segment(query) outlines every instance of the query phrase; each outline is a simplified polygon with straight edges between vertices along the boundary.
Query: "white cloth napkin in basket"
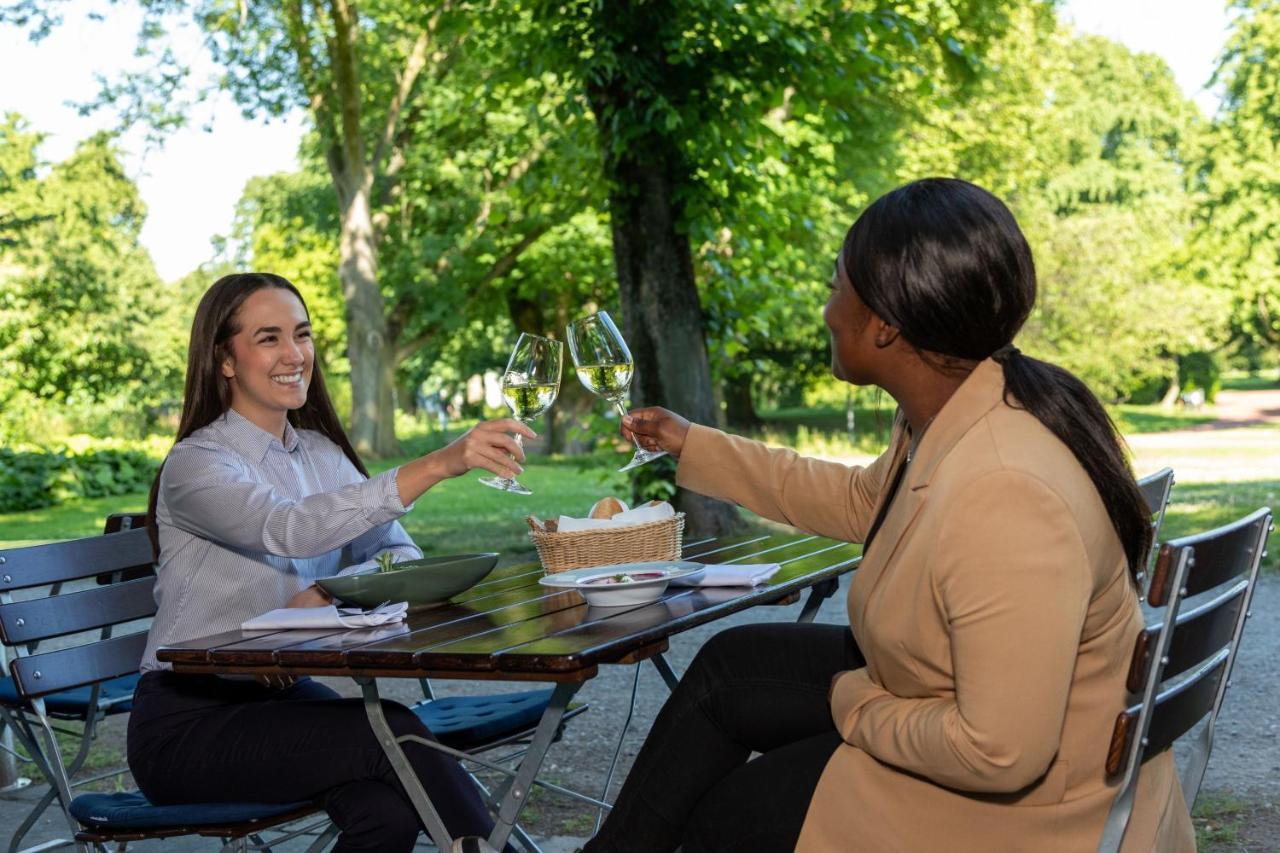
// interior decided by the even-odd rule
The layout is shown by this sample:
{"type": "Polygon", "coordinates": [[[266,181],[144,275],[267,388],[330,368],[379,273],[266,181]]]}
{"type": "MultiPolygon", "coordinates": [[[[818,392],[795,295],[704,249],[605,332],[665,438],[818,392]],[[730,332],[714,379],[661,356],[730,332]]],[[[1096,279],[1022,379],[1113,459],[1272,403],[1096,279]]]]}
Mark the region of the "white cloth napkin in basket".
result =
{"type": "Polygon", "coordinates": [[[339,608],[334,605],[306,608],[279,608],[244,621],[241,628],[247,630],[313,629],[320,628],[368,628],[405,621],[408,606],[407,602],[393,603],[385,603],[367,611],[359,608],[339,608]]]}
{"type": "Polygon", "coordinates": [[[763,564],[707,564],[702,572],[672,579],[670,586],[697,586],[701,587],[728,586],[752,587],[768,581],[780,568],[780,563],[767,563],[763,564]]]}
{"type": "Polygon", "coordinates": [[[673,507],[666,501],[653,506],[647,505],[621,512],[608,519],[574,518],[561,515],[557,521],[557,530],[562,533],[623,527],[649,523],[673,517],[675,513],[673,507]]]}

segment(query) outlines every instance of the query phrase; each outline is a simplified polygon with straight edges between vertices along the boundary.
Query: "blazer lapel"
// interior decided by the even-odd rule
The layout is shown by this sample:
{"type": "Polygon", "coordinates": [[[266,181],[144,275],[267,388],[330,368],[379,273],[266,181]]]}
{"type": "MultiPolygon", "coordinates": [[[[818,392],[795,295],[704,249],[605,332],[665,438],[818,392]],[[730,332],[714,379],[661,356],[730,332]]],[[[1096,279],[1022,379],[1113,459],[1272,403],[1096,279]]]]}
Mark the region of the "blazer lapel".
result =
{"type": "MultiPolygon", "coordinates": [[[[940,464],[965,434],[1003,399],[1004,386],[1003,367],[989,359],[980,363],[941,409],[924,434],[899,489],[855,579],[864,590],[856,624],[864,624],[867,606],[877,586],[887,571],[899,546],[925,502],[930,481],[940,464]]],[[[900,453],[905,458],[905,446],[900,453]]]]}

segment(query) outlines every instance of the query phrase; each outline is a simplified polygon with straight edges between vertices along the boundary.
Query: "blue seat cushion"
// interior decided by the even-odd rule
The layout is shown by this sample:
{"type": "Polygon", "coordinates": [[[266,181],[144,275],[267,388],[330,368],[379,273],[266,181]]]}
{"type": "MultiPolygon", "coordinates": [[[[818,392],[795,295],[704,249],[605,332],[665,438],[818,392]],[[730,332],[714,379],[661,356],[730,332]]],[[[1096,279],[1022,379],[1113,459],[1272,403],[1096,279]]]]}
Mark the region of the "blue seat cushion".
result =
{"type": "MultiPolygon", "coordinates": [[[[61,717],[82,718],[87,715],[91,686],[79,688],[45,696],[46,709],[50,715],[61,717]]],[[[102,682],[99,702],[115,701],[107,707],[107,715],[131,711],[133,694],[140,676],[139,672],[102,682]]],[[[0,681],[0,704],[23,707],[27,706],[27,701],[19,696],[11,677],[2,677],[0,681]]]]}
{"type": "Polygon", "coordinates": [[[159,806],[151,804],[141,792],[122,793],[94,793],[77,796],[72,801],[70,811],[82,825],[100,830],[154,829],[231,824],[270,818],[313,805],[305,802],[286,804],[238,803],[212,803],[159,806]]]}
{"type": "Polygon", "coordinates": [[[553,690],[541,690],[477,696],[462,696],[437,699],[415,706],[413,710],[441,743],[459,750],[467,750],[522,731],[536,725],[549,702],[553,690]]]}

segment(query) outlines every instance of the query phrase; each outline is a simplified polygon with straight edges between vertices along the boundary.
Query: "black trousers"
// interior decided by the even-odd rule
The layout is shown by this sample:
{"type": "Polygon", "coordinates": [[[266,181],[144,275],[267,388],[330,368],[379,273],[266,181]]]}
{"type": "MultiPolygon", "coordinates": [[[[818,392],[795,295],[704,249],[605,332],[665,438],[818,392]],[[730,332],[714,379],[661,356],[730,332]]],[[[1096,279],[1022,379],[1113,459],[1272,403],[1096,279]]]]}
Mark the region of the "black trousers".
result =
{"type": "Polygon", "coordinates": [[[704,645],[657,717],[612,810],[597,836],[584,847],[585,853],[662,853],[680,847],[684,853],[727,851],[758,853],[794,850],[818,779],[841,739],[831,718],[828,693],[833,674],[866,665],[847,626],[771,624],[742,626],[721,632],[704,645]]]}
{"type": "MultiPolygon", "coordinates": [[[[306,679],[283,689],[269,688],[252,681],[234,681],[213,676],[152,672],[143,676],[136,690],[127,736],[128,763],[139,788],[153,803],[246,802],[281,803],[310,800],[325,810],[341,831],[335,851],[409,851],[422,828],[415,811],[371,729],[361,699],[346,699],[320,683],[306,679]]],[[[477,789],[455,759],[421,744],[405,743],[403,750],[452,835],[488,835],[493,824],[477,789]]],[[[432,737],[408,707],[386,700],[382,705],[394,734],[432,737]]]]}

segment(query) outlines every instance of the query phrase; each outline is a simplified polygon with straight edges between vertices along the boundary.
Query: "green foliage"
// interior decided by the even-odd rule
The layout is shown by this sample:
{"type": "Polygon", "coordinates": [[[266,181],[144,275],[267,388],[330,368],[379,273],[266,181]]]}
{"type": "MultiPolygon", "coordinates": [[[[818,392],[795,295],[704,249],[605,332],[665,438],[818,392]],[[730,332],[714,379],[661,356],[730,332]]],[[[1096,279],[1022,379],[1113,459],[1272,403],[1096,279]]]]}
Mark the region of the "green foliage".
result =
{"type": "Polygon", "coordinates": [[[1280,170],[1280,4],[1272,0],[1234,0],[1230,36],[1219,61],[1214,80],[1224,87],[1223,109],[1215,122],[1197,177],[1205,198],[1191,256],[1198,278],[1228,298],[1232,304],[1231,333],[1240,344],[1272,350],[1280,343],[1280,170]]]}
{"type": "Polygon", "coordinates": [[[1221,367],[1217,358],[1213,352],[1199,351],[1181,355],[1178,360],[1178,376],[1180,385],[1185,391],[1199,390],[1204,392],[1206,402],[1212,403],[1221,385],[1221,367]]]}
{"type": "Polygon", "coordinates": [[[79,498],[92,498],[128,494],[149,488],[159,468],[159,461],[143,449],[99,447],[95,449],[43,451],[0,449],[0,513],[43,508],[79,498]]]}
{"type": "Polygon", "coordinates": [[[163,404],[175,397],[181,384],[181,334],[168,320],[172,293],[161,284],[138,238],[145,212],[133,183],[126,177],[110,138],[100,134],[82,143],[71,157],[44,170],[37,154],[41,135],[30,131],[19,117],[10,115],[0,122],[0,223],[7,223],[5,240],[0,241],[0,364],[21,365],[21,369],[0,371],[0,438],[10,442],[48,438],[35,424],[21,424],[22,413],[54,405],[73,411],[111,405],[144,413],[143,420],[154,420],[163,404]]]}

